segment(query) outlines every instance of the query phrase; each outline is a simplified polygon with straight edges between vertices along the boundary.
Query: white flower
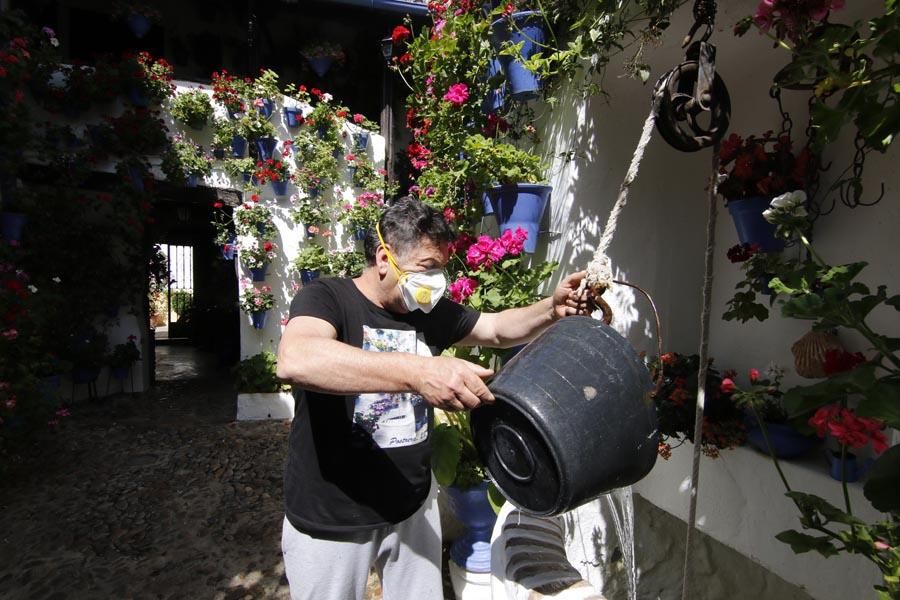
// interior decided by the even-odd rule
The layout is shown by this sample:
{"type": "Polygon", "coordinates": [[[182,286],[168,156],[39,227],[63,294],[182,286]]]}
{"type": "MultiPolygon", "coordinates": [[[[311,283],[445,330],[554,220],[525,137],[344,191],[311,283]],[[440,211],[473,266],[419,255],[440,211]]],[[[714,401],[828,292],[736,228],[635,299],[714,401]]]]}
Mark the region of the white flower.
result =
{"type": "Polygon", "coordinates": [[[53,281],[56,283],[60,283],[61,281],[61,279],[57,276],[58,277],[53,277],[52,280],[53,281]]]}
{"type": "Polygon", "coordinates": [[[806,199],[806,194],[804,190],[791,191],[774,198],[770,203],[771,208],[784,209],[788,209],[790,213],[794,211],[789,210],[796,206],[801,206],[805,205],[806,199]]]}
{"type": "Polygon", "coordinates": [[[28,288],[31,293],[37,293],[38,289],[37,287],[33,285],[29,285],[28,288]]]}
{"type": "Polygon", "coordinates": [[[333,96],[329,93],[323,93],[321,97],[321,101],[326,103],[330,102],[333,98],[333,96]]]}
{"type": "Polygon", "coordinates": [[[770,223],[775,224],[777,220],[778,210],[773,208],[770,208],[763,211],[762,215],[765,220],[770,223]]]}
{"type": "Polygon", "coordinates": [[[51,37],[50,40],[51,45],[54,47],[58,47],[59,45],[59,41],[57,38],[53,37],[51,37]]]}

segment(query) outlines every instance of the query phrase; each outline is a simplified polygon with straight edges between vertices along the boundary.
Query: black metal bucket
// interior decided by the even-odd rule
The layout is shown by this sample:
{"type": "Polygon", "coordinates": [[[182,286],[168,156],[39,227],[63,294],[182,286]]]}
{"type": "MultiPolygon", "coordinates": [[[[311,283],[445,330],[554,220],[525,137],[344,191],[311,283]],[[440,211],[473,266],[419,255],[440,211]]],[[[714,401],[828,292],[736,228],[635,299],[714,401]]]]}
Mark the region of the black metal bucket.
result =
{"type": "Polygon", "coordinates": [[[558,515],[613,489],[630,485],[648,475],[657,458],[658,436],[656,410],[650,394],[653,388],[648,369],[627,341],[609,326],[593,318],[572,316],[560,320],[522,350],[489,384],[497,403],[477,408],[471,415],[473,435],[481,459],[495,484],[509,501],[522,510],[537,515],[558,515]]]}

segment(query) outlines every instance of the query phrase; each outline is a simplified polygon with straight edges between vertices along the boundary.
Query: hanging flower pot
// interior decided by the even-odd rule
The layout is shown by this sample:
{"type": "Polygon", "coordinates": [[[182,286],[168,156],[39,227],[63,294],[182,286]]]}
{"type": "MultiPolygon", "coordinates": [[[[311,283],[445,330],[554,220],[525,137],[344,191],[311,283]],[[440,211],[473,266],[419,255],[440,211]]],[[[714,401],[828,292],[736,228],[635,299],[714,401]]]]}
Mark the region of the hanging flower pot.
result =
{"type": "Polygon", "coordinates": [[[198,187],[199,183],[199,176],[192,174],[186,177],[186,186],[190,188],[194,188],[198,187]]]}
{"type": "Polygon", "coordinates": [[[148,33],[151,27],[150,19],[141,13],[131,12],[126,18],[126,22],[129,27],[136,38],[141,39],[148,33]]]}
{"type": "Polygon", "coordinates": [[[9,243],[21,243],[23,233],[27,220],[27,215],[15,212],[0,212],[0,236],[9,243]]]}
{"type": "Polygon", "coordinates": [[[250,269],[252,281],[256,282],[260,282],[265,281],[267,272],[268,264],[264,264],[261,268],[252,268],[250,269]]]}
{"type": "Polygon", "coordinates": [[[354,141],[357,151],[363,152],[367,149],[369,141],[370,133],[367,131],[360,131],[354,135],[354,141]]]}
{"type": "Polygon", "coordinates": [[[525,230],[528,236],[524,243],[524,252],[533,253],[536,249],[540,223],[548,202],[552,187],[548,185],[538,184],[516,184],[496,187],[489,189],[487,193],[494,210],[500,230],[504,232],[508,230],[514,231],[520,227],[525,230]]]}
{"type": "Polygon", "coordinates": [[[284,107],[283,112],[284,110],[285,123],[288,128],[296,128],[301,124],[300,120],[302,117],[302,110],[298,107],[284,107]]]}
{"type": "Polygon", "coordinates": [[[288,181],[271,181],[271,186],[275,195],[278,196],[283,196],[287,194],[287,189],[288,181]]]}
{"type": "Polygon", "coordinates": [[[276,139],[272,137],[263,137],[256,141],[259,156],[258,157],[260,161],[265,161],[271,159],[277,143],[276,139]]]}
{"type": "Polygon", "coordinates": [[[143,180],[143,172],[140,167],[132,166],[128,166],[126,170],[126,178],[135,190],[141,193],[145,191],[143,180]]]}
{"type": "Polygon", "coordinates": [[[308,284],[310,283],[319,277],[319,270],[311,270],[303,269],[300,270],[301,282],[304,284],[308,284]]]}
{"type": "Polygon", "coordinates": [[[742,244],[756,244],[762,252],[779,252],[785,248],[785,242],[775,236],[776,229],[775,225],[765,220],[761,214],[768,208],[771,198],[767,197],[756,197],[731,200],[726,204],[735,224],[739,239],[742,244]]]}
{"type": "Polygon", "coordinates": [[[232,157],[237,158],[243,158],[247,148],[247,140],[243,137],[238,135],[232,136],[231,145],[231,151],[232,157]]]}
{"type": "Polygon", "coordinates": [[[832,451],[827,451],[827,457],[829,462],[830,472],[830,476],[837,481],[845,481],[849,483],[858,481],[860,477],[860,467],[859,462],[854,454],[847,452],[844,461],[842,461],[840,452],[832,451]]]}
{"type": "Polygon", "coordinates": [[[333,59],[331,57],[323,56],[317,57],[307,57],[307,60],[314,72],[320,77],[324,77],[333,63],[333,59]]]}
{"type": "Polygon", "coordinates": [[[271,116],[274,110],[274,104],[273,100],[266,98],[261,98],[261,103],[257,107],[259,114],[264,118],[268,120],[271,116]]]}
{"type": "Polygon", "coordinates": [[[483,215],[487,216],[494,214],[494,210],[490,195],[486,192],[482,194],[483,210],[483,215]]]}
{"type": "Polygon", "coordinates": [[[357,241],[361,241],[365,240],[367,234],[367,230],[363,228],[360,228],[355,231],[353,235],[353,239],[357,241]]]}
{"type": "Polygon", "coordinates": [[[233,260],[235,256],[236,247],[235,243],[236,239],[236,236],[232,235],[225,244],[222,245],[220,249],[223,260],[233,260]]]}
{"type": "MultiPolygon", "coordinates": [[[[489,114],[497,112],[502,109],[505,103],[506,89],[507,85],[505,81],[497,88],[489,91],[482,104],[482,113],[489,114]]],[[[491,79],[500,74],[502,71],[501,63],[498,59],[494,58],[489,61],[488,67],[487,80],[491,79]]]]}
{"type": "Polygon", "coordinates": [[[214,147],[212,153],[214,158],[218,160],[220,160],[224,159],[225,155],[225,153],[224,149],[219,147],[214,147]]]}
{"type": "MultiPolygon", "coordinates": [[[[819,438],[815,436],[807,436],[800,433],[787,423],[766,423],[766,431],[776,457],[786,459],[797,458],[806,454],[819,444],[819,438]]],[[[769,449],[762,431],[757,425],[749,428],[747,432],[747,439],[750,445],[765,454],[769,454],[769,449]]]]}
{"type": "Polygon", "coordinates": [[[536,53],[541,51],[546,37],[542,13],[535,11],[523,11],[495,20],[491,26],[491,36],[494,47],[499,50],[506,41],[514,45],[522,44],[519,57],[504,55],[497,57],[509,83],[510,96],[517,100],[529,100],[537,97],[541,87],[541,80],[523,64],[536,53]]]}
{"type": "Polygon", "coordinates": [[[465,533],[452,543],[450,549],[450,556],[456,564],[470,572],[489,573],[491,569],[491,533],[497,517],[488,499],[488,481],[483,481],[477,485],[464,490],[454,486],[447,488],[451,508],[458,519],[465,528],[465,533]]]}
{"type": "Polygon", "coordinates": [[[130,367],[115,366],[110,368],[110,376],[114,379],[119,382],[124,381],[127,377],[130,371],[130,367]]]}
{"type": "Polygon", "coordinates": [[[142,87],[137,84],[130,84],[126,89],[127,96],[132,105],[139,108],[146,108],[149,104],[149,99],[142,88],[142,87]]]}
{"type": "Polygon", "coordinates": [[[268,311],[263,311],[259,312],[250,313],[252,325],[255,329],[264,329],[267,319],[268,311]]]}

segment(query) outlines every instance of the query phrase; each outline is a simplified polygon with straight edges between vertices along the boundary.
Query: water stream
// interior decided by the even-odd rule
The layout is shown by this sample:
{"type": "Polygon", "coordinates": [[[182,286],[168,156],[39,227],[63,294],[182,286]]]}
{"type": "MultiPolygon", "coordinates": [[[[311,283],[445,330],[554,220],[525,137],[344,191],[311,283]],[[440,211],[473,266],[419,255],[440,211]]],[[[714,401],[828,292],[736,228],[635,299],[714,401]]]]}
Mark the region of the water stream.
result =
{"type": "Polygon", "coordinates": [[[603,496],[608,506],[609,512],[614,524],[622,553],[626,571],[629,600],[637,600],[637,590],[638,576],[635,562],[634,543],[634,512],[632,487],[627,487],[617,489],[603,496]]]}

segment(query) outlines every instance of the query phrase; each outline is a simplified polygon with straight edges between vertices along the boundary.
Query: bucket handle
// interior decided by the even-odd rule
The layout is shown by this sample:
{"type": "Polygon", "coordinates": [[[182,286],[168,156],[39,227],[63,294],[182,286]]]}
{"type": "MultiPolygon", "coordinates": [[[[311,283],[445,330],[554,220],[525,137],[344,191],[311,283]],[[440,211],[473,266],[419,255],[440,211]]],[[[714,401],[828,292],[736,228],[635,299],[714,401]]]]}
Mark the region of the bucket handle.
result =
{"type": "MultiPolygon", "coordinates": [[[[658,347],[658,356],[661,357],[663,353],[663,341],[660,317],[655,303],[649,293],[639,286],[622,280],[612,280],[613,283],[631,287],[639,291],[648,301],[655,317],[658,347]]],[[[602,320],[609,326],[612,321],[612,311],[610,306],[602,297],[603,292],[609,288],[601,287],[598,294],[594,289],[590,293],[589,297],[595,308],[601,311],[602,315],[602,320]]],[[[657,374],[655,388],[651,395],[655,398],[658,395],[662,387],[664,379],[664,367],[661,360],[657,374]]]]}

